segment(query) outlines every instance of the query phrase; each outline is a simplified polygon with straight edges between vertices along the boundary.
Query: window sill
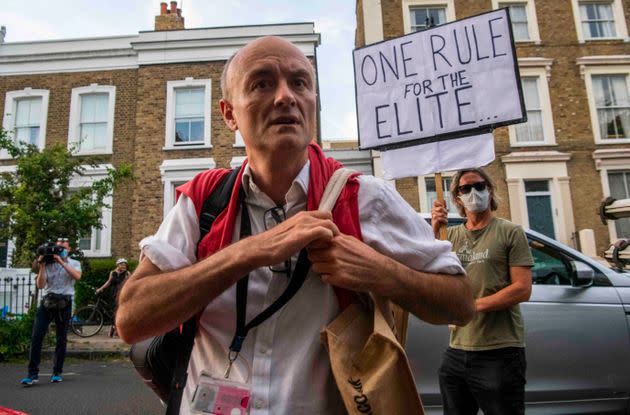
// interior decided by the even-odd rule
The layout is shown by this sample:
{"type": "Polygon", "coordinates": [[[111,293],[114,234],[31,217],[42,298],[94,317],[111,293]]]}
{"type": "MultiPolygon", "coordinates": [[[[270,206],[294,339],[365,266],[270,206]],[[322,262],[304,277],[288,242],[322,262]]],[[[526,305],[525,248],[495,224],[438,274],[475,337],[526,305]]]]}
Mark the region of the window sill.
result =
{"type": "Polygon", "coordinates": [[[210,144],[203,144],[199,145],[179,146],[165,146],[161,149],[164,151],[171,151],[176,150],[174,151],[183,150],[190,150],[207,149],[211,149],[214,147],[210,144]]]}
{"type": "Polygon", "coordinates": [[[630,142],[630,138],[624,138],[622,139],[602,140],[597,140],[596,139],[595,144],[600,145],[605,145],[624,144],[629,144],[630,142]]]}
{"type": "Polygon", "coordinates": [[[542,146],[548,147],[557,146],[557,143],[553,142],[542,141],[540,142],[534,142],[524,143],[512,142],[511,141],[510,146],[515,148],[520,147],[544,147],[542,146]]]}
{"type": "Polygon", "coordinates": [[[601,37],[603,38],[593,38],[583,39],[579,41],[579,43],[598,42],[614,41],[625,42],[629,42],[630,38],[614,37],[605,37],[607,38],[601,37]]]}
{"type": "Polygon", "coordinates": [[[106,150],[100,151],[101,150],[97,151],[78,151],[72,152],[73,157],[74,156],[83,156],[102,155],[111,155],[114,153],[110,150],[106,150]]]}
{"type": "Polygon", "coordinates": [[[111,252],[99,252],[83,251],[84,256],[90,258],[106,258],[111,257],[111,252]]]}

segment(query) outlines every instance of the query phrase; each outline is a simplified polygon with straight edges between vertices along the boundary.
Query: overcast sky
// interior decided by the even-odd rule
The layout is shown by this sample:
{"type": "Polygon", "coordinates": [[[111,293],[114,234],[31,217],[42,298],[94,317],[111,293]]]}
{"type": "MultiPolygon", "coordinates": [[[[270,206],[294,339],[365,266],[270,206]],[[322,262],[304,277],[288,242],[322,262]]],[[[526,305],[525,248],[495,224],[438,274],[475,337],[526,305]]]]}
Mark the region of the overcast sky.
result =
{"type": "MultiPolygon", "coordinates": [[[[307,1],[283,0],[178,0],[178,7],[182,8],[186,28],[298,22],[315,22],[315,31],[321,33],[321,44],[318,49],[320,90],[322,106],[322,139],[357,138],[352,59],[356,23],[355,14],[355,2],[348,0],[325,0],[307,1]]],[[[154,30],[154,16],[159,14],[160,0],[3,0],[0,3],[0,24],[7,27],[6,42],[105,36],[130,35],[142,30],[154,30]]]]}

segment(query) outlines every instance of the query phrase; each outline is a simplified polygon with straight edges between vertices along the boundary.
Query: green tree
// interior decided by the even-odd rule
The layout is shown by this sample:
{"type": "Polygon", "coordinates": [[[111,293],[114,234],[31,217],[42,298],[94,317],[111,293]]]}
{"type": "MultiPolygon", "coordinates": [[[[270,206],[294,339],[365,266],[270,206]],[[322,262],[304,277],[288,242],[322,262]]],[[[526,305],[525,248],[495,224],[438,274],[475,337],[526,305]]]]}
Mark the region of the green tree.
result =
{"type": "Polygon", "coordinates": [[[87,187],[72,190],[69,186],[72,178],[84,175],[87,166],[97,166],[98,158],[73,156],[72,151],[60,143],[40,150],[37,146],[24,143],[16,144],[6,131],[0,129],[0,149],[6,150],[16,163],[16,171],[0,173],[0,239],[14,239],[16,246],[13,263],[18,266],[28,266],[34,258],[36,248],[44,242],[62,235],[69,238],[73,246],[81,236],[89,235],[93,228],[101,229],[101,210],[107,206],[104,200],[121,182],[131,177],[132,173],[131,165],[124,164],[112,169],[108,169],[106,176],[87,187]]]}

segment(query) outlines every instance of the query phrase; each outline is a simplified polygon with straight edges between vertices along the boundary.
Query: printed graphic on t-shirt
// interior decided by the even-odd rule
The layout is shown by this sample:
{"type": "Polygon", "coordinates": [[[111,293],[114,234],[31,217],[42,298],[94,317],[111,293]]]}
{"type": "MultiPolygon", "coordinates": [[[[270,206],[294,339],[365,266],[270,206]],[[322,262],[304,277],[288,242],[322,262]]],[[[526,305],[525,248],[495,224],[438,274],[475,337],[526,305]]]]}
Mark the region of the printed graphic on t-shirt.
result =
{"type": "Polygon", "coordinates": [[[487,248],[484,250],[479,251],[475,251],[473,247],[471,247],[468,240],[465,240],[462,246],[456,252],[458,257],[464,266],[465,267],[469,265],[483,263],[488,259],[489,255],[489,249],[487,248]]]}

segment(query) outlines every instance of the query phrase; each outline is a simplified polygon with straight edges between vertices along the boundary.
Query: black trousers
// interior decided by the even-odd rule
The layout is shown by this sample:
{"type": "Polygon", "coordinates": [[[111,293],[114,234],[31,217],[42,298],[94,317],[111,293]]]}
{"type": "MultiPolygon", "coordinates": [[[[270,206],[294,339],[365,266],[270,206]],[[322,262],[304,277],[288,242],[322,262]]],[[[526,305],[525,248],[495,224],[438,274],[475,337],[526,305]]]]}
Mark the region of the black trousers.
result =
{"type": "Polygon", "coordinates": [[[62,373],[65,358],[67,342],[67,334],[71,316],[72,300],[70,300],[66,308],[56,312],[49,312],[40,304],[37,310],[32,334],[29,358],[28,372],[29,376],[37,376],[39,372],[39,366],[41,359],[41,355],[42,343],[51,322],[54,321],[56,329],[56,345],[53,363],[53,374],[58,375],[62,373]]]}
{"type": "Polygon", "coordinates": [[[444,414],[451,415],[476,415],[480,408],[485,415],[501,415],[524,414],[524,394],[526,365],[525,348],[509,347],[486,351],[466,351],[449,348],[444,352],[443,361],[439,371],[440,388],[444,409],[444,414]]]}

